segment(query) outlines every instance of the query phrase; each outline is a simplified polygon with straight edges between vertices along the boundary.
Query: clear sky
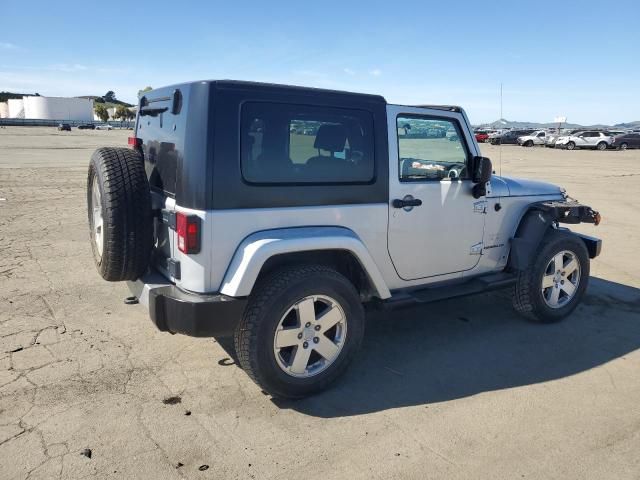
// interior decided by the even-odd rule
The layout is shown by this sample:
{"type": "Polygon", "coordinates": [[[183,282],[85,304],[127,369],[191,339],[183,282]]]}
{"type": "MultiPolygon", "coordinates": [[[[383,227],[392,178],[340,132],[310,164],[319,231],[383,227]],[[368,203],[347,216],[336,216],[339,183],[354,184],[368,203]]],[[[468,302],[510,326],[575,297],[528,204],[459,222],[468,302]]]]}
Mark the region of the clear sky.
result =
{"type": "Polygon", "coordinates": [[[42,95],[101,95],[113,89],[117,97],[134,103],[138,89],[200,79],[231,78],[331,88],[383,94],[389,102],[458,104],[466,108],[473,123],[497,120],[500,115],[499,89],[503,82],[504,117],[511,120],[548,122],[559,114],[578,124],[613,123],[640,120],[640,1],[590,1],[484,2],[456,0],[351,1],[347,0],[177,1],[146,0],[124,1],[27,1],[1,0],[0,9],[0,91],[38,92],[42,95]]]}

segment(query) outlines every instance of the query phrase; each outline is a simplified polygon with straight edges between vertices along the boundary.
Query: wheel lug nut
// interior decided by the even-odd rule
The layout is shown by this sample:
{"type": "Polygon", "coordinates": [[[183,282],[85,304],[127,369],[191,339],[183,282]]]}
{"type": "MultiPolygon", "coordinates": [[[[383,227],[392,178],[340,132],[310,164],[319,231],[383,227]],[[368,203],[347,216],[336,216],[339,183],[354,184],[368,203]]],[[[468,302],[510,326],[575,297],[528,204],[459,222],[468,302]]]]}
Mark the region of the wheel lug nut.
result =
{"type": "Polygon", "coordinates": [[[304,349],[308,348],[309,344],[308,346],[308,342],[305,341],[303,344],[303,348],[306,348],[304,349]]]}
{"type": "Polygon", "coordinates": [[[321,325],[317,325],[313,328],[317,331],[319,331],[321,327],[319,326],[321,325]]]}
{"type": "Polygon", "coordinates": [[[299,333],[297,337],[299,338],[297,339],[302,339],[303,335],[302,333],[299,333]]]}
{"type": "Polygon", "coordinates": [[[319,344],[319,339],[318,337],[314,337],[313,340],[313,342],[317,344],[318,342],[319,344]]]}
{"type": "Polygon", "coordinates": [[[563,284],[565,283],[563,279],[560,283],[562,284],[560,285],[565,285],[563,284]]]}
{"type": "Polygon", "coordinates": [[[307,328],[311,326],[311,323],[309,322],[307,322],[305,326],[306,328],[307,326],[307,328]]]}

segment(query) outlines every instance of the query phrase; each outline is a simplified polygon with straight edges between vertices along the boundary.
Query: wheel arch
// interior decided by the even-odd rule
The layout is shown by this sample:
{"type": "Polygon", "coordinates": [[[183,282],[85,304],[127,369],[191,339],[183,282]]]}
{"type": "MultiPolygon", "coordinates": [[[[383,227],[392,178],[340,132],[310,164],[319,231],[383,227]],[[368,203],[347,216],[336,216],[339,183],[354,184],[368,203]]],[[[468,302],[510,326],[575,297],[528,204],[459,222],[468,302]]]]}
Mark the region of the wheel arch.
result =
{"type": "MultiPolygon", "coordinates": [[[[587,235],[578,234],[566,228],[559,227],[558,223],[562,221],[566,223],[579,223],[583,222],[594,223],[587,218],[583,212],[575,213],[576,217],[567,215],[561,207],[549,208],[542,204],[532,204],[524,214],[519,223],[514,236],[511,240],[511,247],[507,267],[516,270],[522,271],[526,269],[546,234],[552,229],[558,229],[574,235],[583,241],[588,251],[590,258],[594,258],[600,254],[601,248],[601,240],[587,235]]],[[[580,206],[581,209],[591,210],[587,207],[580,206]]]]}
{"type": "Polygon", "coordinates": [[[362,241],[352,230],[342,227],[298,227],[257,232],[245,238],[238,247],[230,263],[221,285],[220,293],[234,297],[244,297],[250,294],[258,278],[281,266],[315,263],[330,265],[352,281],[365,301],[375,296],[384,299],[389,298],[391,294],[380,272],[371,255],[362,241]]]}

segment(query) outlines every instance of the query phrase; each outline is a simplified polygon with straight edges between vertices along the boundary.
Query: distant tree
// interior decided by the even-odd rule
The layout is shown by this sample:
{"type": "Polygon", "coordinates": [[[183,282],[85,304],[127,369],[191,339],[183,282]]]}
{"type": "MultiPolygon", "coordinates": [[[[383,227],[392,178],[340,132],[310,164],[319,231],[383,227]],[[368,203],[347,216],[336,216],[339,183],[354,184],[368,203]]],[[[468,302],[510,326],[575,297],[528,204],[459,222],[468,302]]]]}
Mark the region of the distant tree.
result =
{"type": "Polygon", "coordinates": [[[407,123],[408,124],[403,125],[402,129],[403,128],[405,132],[405,136],[409,134],[409,130],[411,130],[411,125],[407,123]]]}
{"type": "Polygon", "coordinates": [[[127,109],[127,120],[131,120],[135,119],[136,115],[135,111],[131,110],[132,109],[127,109]]]}
{"type": "Polygon", "coordinates": [[[116,99],[115,92],[113,91],[109,91],[101,98],[103,98],[105,102],[114,102],[116,99]]]}
{"type": "Polygon", "coordinates": [[[146,87],[138,91],[138,96],[139,98],[145,93],[154,89],[150,86],[146,86],[146,87]]]}
{"type": "Polygon", "coordinates": [[[94,99],[94,103],[101,103],[101,104],[105,103],[105,100],[101,97],[97,97],[94,99]]]}
{"type": "Polygon", "coordinates": [[[114,118],[124,121],[128,118],[128,108],[123,105],[119,105],[116,109],[114,116],[114,118]]]}
{"type": "Polygon", "coordinates": [[[101,104],[97,104],[94,109],[95,113],[101,121],[105,122],[108,121],[109,117],[109,113],[105,105],[101,104]]]}

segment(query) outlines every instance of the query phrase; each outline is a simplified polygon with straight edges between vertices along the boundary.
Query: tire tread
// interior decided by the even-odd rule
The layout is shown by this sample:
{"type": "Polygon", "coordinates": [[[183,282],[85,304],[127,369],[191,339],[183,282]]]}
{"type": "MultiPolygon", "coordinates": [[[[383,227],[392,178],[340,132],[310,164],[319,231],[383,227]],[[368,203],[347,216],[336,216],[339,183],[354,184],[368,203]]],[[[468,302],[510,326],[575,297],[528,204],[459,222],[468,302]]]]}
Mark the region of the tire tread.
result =
{"type": "MultiPolygon", "coordinates": [[[[331,276],[340,281],[346,281],[345,277],[329,266],[311,264],[286,267],[267,275],[256,284],[242,318],[234,334],[234,343],[236,352],[240,365],[250,378],[264,390],[277,396],[294,398],[299,395],[293,395],[289,392],[279,392],[269,388],[261,372],[257,349],[259,325],[262,319],[268,304],[274,296],[305,279],[321,275],[331,276]]],[[[313,390],[321,390],[335,379],[331,376],[315,386],[313,390]]],[[[357,290],[349,283],[353,289],[353,294],[357,297],[357,290]]]]}
{"type": "Polygon", "coordinates": [[[112,281],[134,280],[143,274],[148,267],[152,244],[152,227],[150,190],[141,155],[136,151],[126,148],[112,148],[106,147],[97,149],[92,156],[87,182],[87,196],[90,205],[92,182],[95,175],[102,179],[102,200],[104,212],[103,222],[109,226],[104,228],[103,249],[102,259],[96,261],[101,274],[105,280],[112,281]]]}

